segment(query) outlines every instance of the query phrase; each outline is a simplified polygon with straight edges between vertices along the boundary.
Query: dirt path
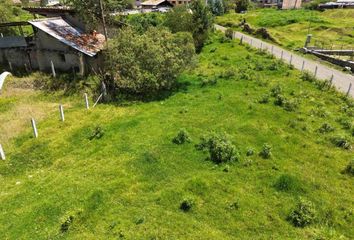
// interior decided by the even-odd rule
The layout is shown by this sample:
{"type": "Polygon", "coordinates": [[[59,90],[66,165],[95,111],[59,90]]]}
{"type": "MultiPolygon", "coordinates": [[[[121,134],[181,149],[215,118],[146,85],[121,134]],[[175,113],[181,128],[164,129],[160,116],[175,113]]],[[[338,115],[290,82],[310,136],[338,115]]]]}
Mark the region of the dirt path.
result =
{"type": "MultiPolygon", "coordinates": [[[[324,80],[328,80],[332,79],[332,84],[340,91],[353,97],[354,97],[354,76],[350,75],[329,67],[322,64],[308,59],[293,53],[277,46],[263,41],[245,34],[238,32],[234,32],[233,38],[240,39],[242,38],[243,42],[248,44],[255,48],[259,49],[263,49],[267,51],[276,57],[276,58],[281,59],[285,62],[290,63],[296,68],[300,70],[304,70],[313,73],[319,79],[324,80]]],[[[225,32],[226,28],[219,25],[215,25],[215,29],[225,32]]]]}

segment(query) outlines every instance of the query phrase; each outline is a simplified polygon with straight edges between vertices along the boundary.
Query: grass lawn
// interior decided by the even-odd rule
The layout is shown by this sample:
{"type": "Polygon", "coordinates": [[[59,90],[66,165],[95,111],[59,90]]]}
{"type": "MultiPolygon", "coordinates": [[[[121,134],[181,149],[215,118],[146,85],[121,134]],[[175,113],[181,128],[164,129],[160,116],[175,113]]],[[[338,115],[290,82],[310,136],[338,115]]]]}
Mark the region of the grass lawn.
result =
{"type": "Polygon", "coordinates": [[[258,9],[256,10],[252,10],[244,14],[229,13],[217,18],[216,22],[225,26],[233,26],[237,29],[236,25],[244,18],[252,27],[257,28],[263,27],[267,28],[272,36],[283,46],[289,49],[295,49],[303,47],[310,27],[310,33],[313,34],[313,45],[315,40],[320,47],[322,42],[325,47],[329,48],[333,45],[334,48],[341,48],[342,46],[352,49],[354,46],[354,9],[341,9],[327,10],[323,12],[307,10],[289,10],[263,9],[258,9]]]}
{"type": "Polygon", "coordinates": [[[235,42],[224,42],[215,37],[199,56],[199,63],[196,69],[181,76],[179,82],[185,87],[164,100],[144,103],[126,103],[118,106],[102,104],[93,109],[85,110],[82,97],[21,90],[16,91],[9,82],[23,79],[13,79],[8,82],[0,101],[1,140],[7,155],[7,160],[0,163],[0,234],[2,239],[227,239],[349,239],[354,235],[353,226],[353,176],[341,173],[353,157],[353,152],[336,146],[330,139],[339,136],[354,143],[353,128],[354,104],[332,90],[322,90],[321,85],[301,80],[300,73],[263,54],[239,45],[235,42]],[[199,138],[212,131],[227,133],[240,153],[240,161],[218,165],[206,159],[208,154],[195,149],[194,145],[199,143],[199,138]],[[301,198],[311,201],[316,209],[316,219],[313,224],[304,228],[296,228],[286,219],[301,198]],[[33,115],[42,117],[38,120],[39,139],[33,139],[29,122],[32,113],[18,110],[29,105],[34,109],[33,115]],[[177,145],[171,142],[182,127],[189,132],[193,142],[177,145]],[[265,143],[272,145],[272,158],[264,159],[258,155],[265,143]],[[56,105],[62,102],[66,110],[66,122],[60,123],[56,105]],[[181,202],[189,198],[193,203],[190,211],[185,212],[180,209],[181,202]],[[102,137],[89,140],[96,127],[100,126],[104,132],[102,137]],[[22,119],[18,129],[10,124],[15,115],[22,119]],[[322,134],[319,130],[325,122],[332,130],[322,134]],[[285,182],[286,188],[278,186],[282,181],[291,178],[291,182],[285,182]],[[17,132],[6,131],[8,125],[17,132]],[[271,97],[271,92],[278,93],[278,97],[271,97]],[[284,104],[279,104],[279,98],[283,99],[284,104]],[[245,154],[252,149],[254,154],[245,154]]]}

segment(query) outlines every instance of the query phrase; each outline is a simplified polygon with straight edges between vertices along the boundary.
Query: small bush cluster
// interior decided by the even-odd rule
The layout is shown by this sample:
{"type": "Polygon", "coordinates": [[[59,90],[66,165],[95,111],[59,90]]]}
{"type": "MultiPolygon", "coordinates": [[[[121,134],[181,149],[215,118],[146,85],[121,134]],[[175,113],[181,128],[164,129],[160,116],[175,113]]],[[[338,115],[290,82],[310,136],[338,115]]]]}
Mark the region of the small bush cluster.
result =
{"type": "Polygon", "coordinates": [[[225,32],[225,37],[229,39],[233,39],[233,30],[230,28],[228,28],[225,32]]]}
{"type": "Polygon", "coordinates": [[[311,82],[315,82],[316,80],[315,76],[309,72],[307,71],[306,71],[301,75],[301,79],[304,81],[311,82]]]}
{"type": "Polygon", "coordinates": [[[299,192],[303,190],[302,185],[302,183],[296,178],[292,176],[287,174],[283,174],[277,179],[274,185],[274,188],[279,191],[286,192],[299,192]]]}
{"type": "Polygon", "coordinates": [[[353,160],[349,162],[345,169],[343,171],[344,174],[347,174],[351,176],[354,176],[354,158],[353,160]]]}
{"type": "Polygon", "coordinates": [[[259,98],[258,103],[265,104],[269,103],[269,95],[267,94],[263,94],[265,95],[262,95],[260,99],[259,98]]]}
{"type": "Polygon", "coordinates": [[[197,150],[204,150],[208,151],[210,156],[210,160],[218,164],[232,161],[236,161],[239,160],[239,153],[236,148],[228,138],[225,134],[216,134],[214,133],[209,136],[208,136],[201,138],[201,142],[197,145],[196,146],[197,150]]]}
{"type": "Polygon", "coordinates": [[[300,227],[302,228],[311,224],[315,222],[317,214],[313,203],[309,201],[303,200],[305,199],[300,199],[299,203],[297,205],[294,210],[290,213],[287,219],[290,222],[296,227],[300,227]]]}
{"type": "Polygon", "coordinates": [[[213,78],[214,79],[203,79],[201,82],[201,87],[212,86],[217,84],[217,79],[213,78]]]}
{"type": "Polygon", "coordinates": [[[188,132],[184,129],[182,129],[178,132],[177,136],[172,139],[172,142],[179,145],[182,144],[191,142],[191,139],[188,132]]]}
{"type": "Polygon", "coordinates": [[[187,198],[183,200],[180,205],[180,209],[185,212],[187,212],[191,210],[191,209],[194,205],[195,204],[193,199],[189,198],[187,198]]]}
{"type": "Polygon", "coordinates": [[[348,150],[350,150],[352,147],[350,142],[346,137],[342,136],[336,136],[331,139],[331,141],[335,146],[348,150]]]}
{"type": "Polygon", "coordinates": [[[102,138],[104,134],[104,130],[101,128],[103,127],[97,126],[92,132],[88,138],[89,140],[98,139],[102,138]]]}
{"type": "Polygon", "coordinates": [[[271,149],[272,151],[272,147],[268,144],[264,144],[262,147],[262,149],[259,154],[262,158],[267,159],[271,158],[272,154],[271,149]]]}
{"type": "Polygon", "coordinates": [[[317,130],[321,133],[326,133],[333,132],[335,130],[334,127],[333,128],[330,124],[326,123],[325,123],[317,130]]]}

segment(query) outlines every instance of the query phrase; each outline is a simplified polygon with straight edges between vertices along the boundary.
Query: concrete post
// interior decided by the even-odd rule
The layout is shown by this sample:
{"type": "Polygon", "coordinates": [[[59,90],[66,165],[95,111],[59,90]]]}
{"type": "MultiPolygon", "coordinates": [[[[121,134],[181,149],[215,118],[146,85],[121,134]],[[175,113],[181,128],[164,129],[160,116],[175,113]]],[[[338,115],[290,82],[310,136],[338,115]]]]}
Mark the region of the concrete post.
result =
{"type": "Polygon", "coordinates": [[[64,112],[63,105],[60,104],[59,107],[60,117],[62,122],[66,121],[65,120],[64,112]]]}
{"type": "Polygon", "coordinates": [[[352,83],[350,83],[349,86],[348,90],[346,94],[347,98],[349,96],[352,85],[352,83]]]}
{"type": "Polygon", "coordinates": [[[281,60],[283,60],[283,49],[281,52],[281,60]]]}
{"type": "Polygon", "coordinates": [[[86,92],[84,95],[86,109],[89,109],[89,105],[88,96],[86,92]]]}
{"type": "Polygon", "coordinates": [[[274,46],[272,44],[271,51],[272,56],[274,51],[274,46]]]}
{"type": "Polygon", "coordinates": [[[305,60],[303,60],[301,71],[303,72],[305,67],[305,60]]]}
{"type": "Polygon", "coordinates": [[[293,55],[291,55],[290,58],[289,64],[292,65],[293,55]]]}
{"type": "Polygon", "coordinates": [[[38,133],[35,120],[34,119],[33,117],[31,120],[31,122],[33,130],[34,137],[37,138],[38,138],[38,133]]]}
{"type": "Polygon", "coordinates": [[[240,43],[242,46],[243,42],[243,36],[241,36],[240,43]]]}
{"type": "Polygon", "coordinates": [[[6,160],[5,154],[1,144],[0,145],[0,156],[1,160],[6,160]]]}
{"type": "Polygon", "coordinates": [[[9,62],[10,73],[11,71],[13,74],[13,67],[11,62],[9,62]]]}
{"type": "Polygon", "coordinates": [[[260,47],[261,51],[263,47],[263,42],[261,42],[260,47]]]}
{"type": "Polygon", "coordinates": [[[51,61],[51,66],[52,74],[53,78],[56,78],[56,74],[55,67],[53,61],[51,61]]]}
{"type": "Polygon", "coordinates": [[[314,75],[314,77],[317,77],[318,67],[316,64],[314,75]]]}
{"type": "Polygon", "coordinates": [[[329,83],[329,87],[331,87],[333,82],[334,76],[332,73],[329,83]]]}

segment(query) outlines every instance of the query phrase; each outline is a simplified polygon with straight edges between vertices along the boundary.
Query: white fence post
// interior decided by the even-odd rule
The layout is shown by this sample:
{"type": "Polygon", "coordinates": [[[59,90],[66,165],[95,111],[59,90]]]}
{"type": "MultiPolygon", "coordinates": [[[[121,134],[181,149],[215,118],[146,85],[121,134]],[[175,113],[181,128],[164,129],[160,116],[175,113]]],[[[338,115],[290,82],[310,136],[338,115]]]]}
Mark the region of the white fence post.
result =
{"type": "Polygon", "coordinates": [[[52,73],[53,77],[56,78],[56,74],[55,67],[53,61],[51,61],[51,65],[52,73]]]}
{"type": "Polygon", "coordinates": [[[1,160],[6,160],[5,154],[1,144],[0,145],[0,156],[1,160]]]}
{"type": "Polygon", "coordinates": [[[63,105],[60,104],[59,107],[60,117],[62,122],[63,121],[64,123],[65,119],[63,105]]]}
{"type": "Polygon", "coordinates": [[[89,102],[87,93],[85,93],[84,96],[86,109],[89,109],[89,102]]]}
{"type": "Polygon", "coordinates": [[[31,118],[31,122],[33,130],[34,137],[37,138],[38,138],[38,133],[35,120],[33,119],[35,118],[31,118]]]}

